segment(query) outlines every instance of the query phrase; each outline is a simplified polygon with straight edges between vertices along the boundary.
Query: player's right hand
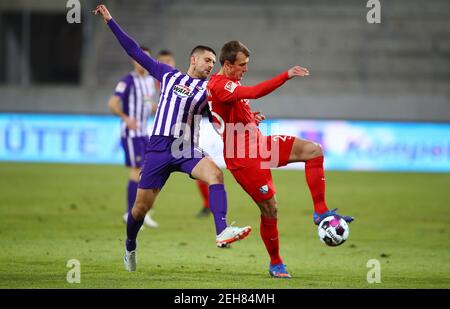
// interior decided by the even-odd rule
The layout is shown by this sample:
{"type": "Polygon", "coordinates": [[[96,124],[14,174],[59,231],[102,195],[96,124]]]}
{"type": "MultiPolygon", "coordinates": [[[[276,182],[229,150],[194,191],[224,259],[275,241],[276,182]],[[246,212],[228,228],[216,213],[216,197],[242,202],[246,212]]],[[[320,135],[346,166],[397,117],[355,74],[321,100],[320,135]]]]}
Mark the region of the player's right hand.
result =
{"type": "Polygon", "coordinates": [[[94,10],[91,12],[95,15],[101,14],[104,19],[105,22],[111,21],[112,17],[109,12],[105,5],[98,5],[95,10],[94,10]]]}
{"type": "Polygon", "coordinates": [[[266,116],[262,114],[260,113],[262,112],[256,111],[254,112],[253,113],[253,114],[255,118],[256,124],[259,125],[259,123],[265,120],[266,118],[266,116]]]}
{"type": "Polygon", "coordinates": [[[291,78],[296,77],[300,77],[309,76],[309,72],[308,69],[299,66],[295,66],[288,70],[288,77],[291,78]]]}
{"type": "Polygon", "coordinates": [[[124,120],[128,128],[128,129],[132,130],[136,130],[138,128],[136,120],[128,117],[127,116],[124,120]]]}

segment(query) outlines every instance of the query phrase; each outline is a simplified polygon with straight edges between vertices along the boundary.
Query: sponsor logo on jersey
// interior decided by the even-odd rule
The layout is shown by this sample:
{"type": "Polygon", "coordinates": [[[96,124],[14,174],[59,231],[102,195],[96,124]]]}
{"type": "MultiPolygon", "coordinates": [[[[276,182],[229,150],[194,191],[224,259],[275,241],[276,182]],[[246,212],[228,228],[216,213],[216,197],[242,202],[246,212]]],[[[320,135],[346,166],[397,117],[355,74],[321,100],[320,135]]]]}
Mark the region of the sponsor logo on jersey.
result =
{"type": "Polygon", "coordinates": [[[173,87],[173,93],[179,97],[182,98],[192,97],[194,94],[192,90],[188,87],[187,86],[178,84],[173,87]]]}
{"type": "Polygon", "coordinates": [[[224,89],[230,92],[231,93],[233,93],[236,88],[238,85],[238,84],[231,81],[228,81],[225,85],[224,89]]]}
{"type": "Polygon", "coordinates": [[[203,91],[205,88],[198,86],[196,86],[196,89],[199,91],[203,91]]]}
{"type": "Polygon", "coordinates": [[[259,191],[263,194],[267,194],[269,190],[268,185],[264,185],[260,187],[259,191]]]}

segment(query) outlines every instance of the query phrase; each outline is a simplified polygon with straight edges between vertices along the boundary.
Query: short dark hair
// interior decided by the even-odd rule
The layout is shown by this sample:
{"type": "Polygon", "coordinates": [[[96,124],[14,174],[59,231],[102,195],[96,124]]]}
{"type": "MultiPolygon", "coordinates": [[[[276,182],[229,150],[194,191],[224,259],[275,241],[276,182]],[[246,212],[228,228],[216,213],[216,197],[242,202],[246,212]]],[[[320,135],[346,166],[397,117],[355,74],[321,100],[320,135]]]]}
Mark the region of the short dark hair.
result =
{"type": "Polygon", "coordinates": [[[194,53],[196,53],[200,51],[208,51],[212,53],[216,56],[216,52],[210,47],[202,45],[197,45],[197,46],[193,48],[190,54],[191,57],[194,53]]]}
{"type": "Polygon", "coordinates": [[[149,52],[147,53],[152,54],[150,49],[148,47],[144,46],[141,45],[140,48],[144,51],[149,52]]]}
{"type": "Polygon", "coordinates": [[[228,42],[224,44],[221,50],[220,57],[219,59],[222,66],[223,66],[226,60],[233,64],[236,60],[237,55],[240,51],[241,52],[248,57],[250,56],[250,52],[248,48],[243,44],[239,41],[235,40],[228,42]]]}
{"type": "Polygon", "coordinates": [[[164,49],[160,51],[159,50],[158,57],[163,56],[172,56],[173,58],[173,53],[170,51],[166,49],[164,49]]]}

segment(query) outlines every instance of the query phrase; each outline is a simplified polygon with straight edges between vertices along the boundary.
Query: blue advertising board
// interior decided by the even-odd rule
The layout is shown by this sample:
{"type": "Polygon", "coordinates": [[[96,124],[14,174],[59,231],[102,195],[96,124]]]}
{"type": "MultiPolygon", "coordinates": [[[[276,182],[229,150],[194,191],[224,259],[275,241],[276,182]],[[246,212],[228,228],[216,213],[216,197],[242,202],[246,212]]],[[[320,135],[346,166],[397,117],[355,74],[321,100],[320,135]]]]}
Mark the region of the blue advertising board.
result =
{"type": "MultiPolygon", "coordinates": [[[[261,124],[261,130],[266,134],[286,134],[312,140],[322,144],[326,157],[325,163],[328,170],[409,171],[450,172],[450,124],[446,123],[383,122],[367,121],[295,120],[275,119],[261,124]]],[[[34,114],[0,114],[0,161],[64,162],[69,163],[100,163],[123,164],[123,155],[120,143],[120,120],[113,116],[34,114]]],[[[222,141],[209,123],[205,120],[201,126],[200,144],[214,159],[219,165],[224,166],[222,154],[222,141]]],[[[302,164],[295,164],[290,168],[302,168],[302,164]]],[[[150,119],[149,126],[153,125],[150,119]]]]}

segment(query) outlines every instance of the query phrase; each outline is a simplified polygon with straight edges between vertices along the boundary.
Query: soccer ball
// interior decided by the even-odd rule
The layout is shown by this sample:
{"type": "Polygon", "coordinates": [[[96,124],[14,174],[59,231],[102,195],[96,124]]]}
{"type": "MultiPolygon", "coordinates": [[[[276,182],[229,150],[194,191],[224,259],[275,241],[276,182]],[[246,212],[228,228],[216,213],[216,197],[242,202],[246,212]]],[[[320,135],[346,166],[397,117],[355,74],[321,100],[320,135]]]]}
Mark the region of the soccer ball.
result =
{"type": "Polygon", "coordinates": [[[345,220],[337,216],[329,216],[322,220],[318,228],[318,233],[320,240],[324,243],[329,246],[338,246],[344,243],[348,239],[349,235],[349,226],[345,220]]]}

